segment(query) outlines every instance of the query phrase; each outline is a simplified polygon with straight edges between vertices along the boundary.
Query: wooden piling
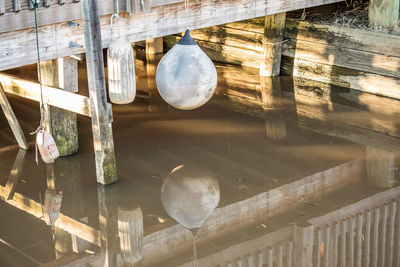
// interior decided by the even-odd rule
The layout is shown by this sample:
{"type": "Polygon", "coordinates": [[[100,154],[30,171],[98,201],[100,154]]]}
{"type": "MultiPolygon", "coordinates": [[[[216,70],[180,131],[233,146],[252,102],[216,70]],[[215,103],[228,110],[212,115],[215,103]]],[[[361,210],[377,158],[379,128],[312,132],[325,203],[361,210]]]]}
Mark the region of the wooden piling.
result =
{"type": "MultiPolygon", "coordinates": [[[[78,141],[77,118],[76,114],[70,111],[63,110],[49,105],[45,103],[45,117],[44,126],[49,133],[53,136],[60,154],[60,156],[65,156],[73,154],[78,151],[78,141]]],[[[42,82],[44,85],[58,87],[70,92],[78,92],[78,79],[77,60],[68,57],[42,62],[41,66],[42,82]]]]}
{"type": "Polygon", "coordinates": [[[97,181],[101,184],[108,184],[117,181],[117,175],[114,148],[112,128],[111,124],[112,120],[108,115],[109,112],[107,102],[105,81],[104,72],[104,66],[100,22],[97,0],[83,0],[81,4],[85,33],[86,59],[88,74],[89,93],[92,104],[92,127],[96,167],[97,181]]]}
{"type": "Polygon", "coordinates": [[[376,28],[383,27],[394,28],[398,26],[399,20],[399,6],[400,0],[370,0],[368,9],[369,13],[369,22],[372,27],[376,28]]]}
{"type": "Polygon", "coordinates": [[[20,148],[27,150],[29,149],[29,146],[27,142],[24,134],[20,126],[11,106],[4,92],[3,84],[0,81],[0,105],[10,126],[20,148]]]}
{"type": "Polygon", "coordinates": [[[147,86],[149,97],[149,101],[148,110],[152,112],[155,111],[159,111],[163,109],[163,107],[168,108],[168,106],[162,98],[158,92],[156,84],[156,78],[155,80],[156,71],[158,64],[163,56],[163,39],[164,38],[160,37],[146,40],[146,62],[147,82],[147,86]]]}
{"type": "Polygon", "coordinates": [[[285,27],[286,13],[273,14],[275,15],[266,16],[265,20],[264,33],[262,44],[262,57],[260,67],[260,80],[262,100],[263,104],[262,105],[265,112],[266,133],[268,138],[275,140],[280,140],[287,137],[286,123],[283,117],[281,106],[281,87],[280,80],[271,78],[273,76],[279,76],[280,72],[282,46],[283,34],[285,27]]]}
{"type": "Polygon", "coordinates": [[[278,14],[270,15],[265,17],[264,33],[264,37],[262,43],[262,61],[260,67],[260,76],[279,76],[280,70],[282,49],[283,35],[285,27],[286,13],[280,13],[278,14]]]}
{"type": "Polygon", "coordinates": [[[119,248],[118,237],[118,217],[117,210],[118,202],[116,189],[117,191],[118,189],[115,184],[109,187],[99,186],[97,187],[99,208],[99,225],[101,236],[101,254],[103,265],[104,267],[108,267],[117,266],[117,255],[119,248]]]}

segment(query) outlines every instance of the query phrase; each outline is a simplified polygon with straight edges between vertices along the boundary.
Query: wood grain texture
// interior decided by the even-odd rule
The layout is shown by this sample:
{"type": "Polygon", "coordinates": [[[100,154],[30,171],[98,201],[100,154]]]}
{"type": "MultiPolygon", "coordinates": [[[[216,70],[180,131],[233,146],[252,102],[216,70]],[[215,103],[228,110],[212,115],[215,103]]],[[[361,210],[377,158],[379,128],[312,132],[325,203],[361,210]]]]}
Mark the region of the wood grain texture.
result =
{"type": "MultiPolygon", "coordinates": [[[[43,90],[44,102],[52,106],[71,111],[75,113],[90,117],[91,117],[91,107],[90,98],[80,95],[65,91],[55,87],[43,86],[43,90]]],[[[39,83],[25,80],[19,78],[15,76],[6,74],[0,73],[0,81],[3,85],[5,92],[23,97],[31,100],[38,101],[40,100],[40,87],[39,83]]],[[[109,110],[108,115],[109,119],[111,115],[109,110]]],[[[110,111],[111,107],[109,104],[108,108],[110,111]]]]}
{"type": "Polygon", "coordinates": [[[342,87],[355,89],[364,92],[395,99],[400,99],[400,79],[361,71],[357,70],[313,62],[300,58],[284,57],[282,59],[282,74],[297,76],[342,87]]]}
{"type": "Polygon", "coordinates": [[[265,17],[264,37],[262,43],[262,51],[260,69],[260,76],[279,76],[280,70],[281,60],[282,46],[283,34],[285,27],[286,13],[281,13],[277,14],[271,15],[265,17]]]}
{"type": "MultiPolygon", "coordinates": [[[[189,9],[188,26],[192,29],[203,28],[225,23],[284,12],[301,8],[339,2],[338,0],[315,0],[311,1],[301,0],[269,1],[257,0],[250,2],[245,0],[235,1],[223,1],[216,3],[210,0],[195,2],[190,2],[189,9]]],[[[121,37],[133,42],[183,32],[185,27],[183,2],[171,5],[151,8],[149,13],[140,13],[133,16],[122,14],[120,19],[121,37]]],[[[83,43],[83,29],[82,22],[78,19],[79,27],[69,27],[64,23],[58,23],[40,27],[39,34],[42,59],[47,60],[85,52],[85,48],[70,48],[68,45],[70,41],[81,44],[83,43]]],[[[4,32],[0,34],[0,70],[31,64],[35,62],[34,40],[35,36],[31,29],[12,32],[4,32]]],[[[41,10],[40,18],[56,17],[63,21],[76,19],[80,17],[80,11],[72,4],[65,4],[62,9],[52,11],[53,6],[41,10]],[[66,9],[72,6],[70,12],[66,9]]],[[[111,40],[109,22],[109,16],[102,16],[100,22],[102,33],[102,47],[108,47],[111,40]]],[[[106,13],[111,14],[113,7],[106,8],[107,3],[112,1],[102,1],[101,10],[107,10],[106,13]]],[[[0,25],[14,25],[10,22],[1,21],[0,25]]],[[[33,26],[33,20],[28,24],[33,26]]],[[[21,21],[15,24],[20,25],[21,21]]]]}
{"type": "Polygon", "coordinates": [[[114,148],[112,128],[111,121],[108,116],[106,89],[104,71],[104,63],[103,56],[100,19],[98,13],[98,5],[97,0],[83,0],[81,5],[84,23],[85,33],[86,60],[88,80],[89,93],[92,105],[91,113],[92,117],[92,126],[93,140],[95,155],[97,182],[101,184],[109,184],[117,181],[117,175],[114,148]]]}
{"type": "Polygon", "coordinates": [[[12,108],[5,94],[4,90],[5,90],[4,86],[0,81],[0,105],[8,122],[15,137],[20,148],[26,150],[30,149],[24,134],[14,113],[12,108]]]}

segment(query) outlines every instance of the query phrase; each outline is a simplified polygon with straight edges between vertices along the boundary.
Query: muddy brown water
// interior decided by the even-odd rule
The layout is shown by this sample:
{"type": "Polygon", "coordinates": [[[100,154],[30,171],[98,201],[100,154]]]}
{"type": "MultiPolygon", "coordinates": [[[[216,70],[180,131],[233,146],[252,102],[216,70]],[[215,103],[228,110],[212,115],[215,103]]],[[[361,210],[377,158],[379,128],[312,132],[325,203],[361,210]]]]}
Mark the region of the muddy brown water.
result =
{"type": "MultiPolygon", "coordinates": [[[[326,135],[301,127],[302,122],[293,108],[281,109],[282,113],[255,117],[265,111],[259,107],[242,107],[221,96],[215,96],[210,103],[196,110],[183,112],[169,107],[157,95],[154,88],[140,94],[133,104],[113,107],[114,115],[113,129],[119,182],[105,187],[96,184],[90,118],[79,117],[79,154],[58,159],[53,165],[36,164],[33,148],[25,153],[18,150],[4,117],[0,115],[0,193],[0,266],[253,266],[400,266],[400,188],[397,183],[397,154],[326,135]],[[57,200],[54,192],[62,192],[61,208],[58,214],[57,200]],[[54,226],[48,225],[49,211],[53,217],[54,226]],[[193,231],[196,235],[196,248],[193,252],[193,231]]],[[[34,131],[39,117],[37,104],[10,95],[10,100],[25,132],[34,131]]],[[[154,82],[142,79],[140,83],[154,86],[154,82]]]]}

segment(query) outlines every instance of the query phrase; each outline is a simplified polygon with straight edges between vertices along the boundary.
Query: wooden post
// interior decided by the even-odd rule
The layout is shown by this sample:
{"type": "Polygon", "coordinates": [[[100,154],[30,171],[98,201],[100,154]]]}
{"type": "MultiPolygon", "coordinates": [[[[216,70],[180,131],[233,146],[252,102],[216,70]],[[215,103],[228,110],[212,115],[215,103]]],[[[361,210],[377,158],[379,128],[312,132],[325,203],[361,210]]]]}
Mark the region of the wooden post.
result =
{"type": "Polygon", "coordinates": [[[20,148],[27,150],[29,149],[29,146],[27,142],[24,134],[21,128],[9,102],[4,92],[4,89],[2,84],[0,81],[0,105],[3,111],[10,126],[15,137],[20,148]]]}
{"type": "MultiPolygon", "coordinates": [[[[78,141],[77,118],[75,113],[50,106],[45,103],[45,111],[46,109],[44,125],[47,131],[53,136],[60,154],[60,156],[72,155],[78,151],[78,141]]],[[[41,67],[42,81],[43,85],[58,87],[70,92],[78,92],[78,79],[77,60],[68,57],[42,62],[41,67]]]]}
{"type": "Polygon", "coordinates": [[[369,5],[369,22],[372,27],[376,28],[383,27],[394,28],[398,26],[399,20],[399,0],[370,0],[369,5]]]}
{"type": "Polygon", "coordinates": [[[366,159],[367,181],[368,184],[382,188],[389,188],[393,186],[395,181],[394,165],[395,163],[395,153],[371,147],[366,147],[366,159]]]}
{"type": "Polygon", "coordinates": [[[118,236],[118,219],[117,210],[118,200],[117,196],[118,194],[116,184],[115,184],[108,187],[100,186],[97,187],[99,208],[99,225],[101,236],[101,253],[103,265],[106,267],[117,266],[117,254],[119,249],[118,236]]]}
{"type": "Polygon", "coordinates": [[[147,84],[149,97],[149,101],[148,110],[152,112],[153,111],[160,111],[165,107],[167,110],[168,106],[165,102],[161,97],[157,89],[155,76],[157,67],[159,62],[163,56],[163,37],[158,37],[160,38],[155,38],[146,40],[146,62],[147,80],[147,84]]]}
{"type": "Polygon", "coordinates": [[[273,14],[275,15],[266,16],[265,20],[263,44],[262,55],[262,62],[260,66],[260,78],[262,102],[265,113],[266,131],[267,137],[273,140],[280,140],[286,138],[287,134],[286,125],[282,112],[281,105],[281,87],[279,78],[271,78],[274,76],[279,76],[280,72],[282,45],[284,28],[285,28],[286,13],[273,14]]]}
{"type": "Polygon", "coordinates": [[[293,239],[294,245],[294,260],[295,266],[302,267],[312,266],[312,258],[314,238],[314,229],[313,225],[306,223],[304,226],[294,225],[294,235],[293,239]]]}
{"type": "Polygon", "coordinates": [[[111,123],[112,119],[108,117],[110,107],[107,104],[106,90],[104,72],[104,65],[99,14],[97,0],[81,0],[82,15],[85,33],[86,59],[88,75],[89,94],[92,102],[92,127],[94,146],[96,166],[97,181],[101,184],[109,184],[117,181],[117,174],[114,150],[112,127],[111,123]]]}

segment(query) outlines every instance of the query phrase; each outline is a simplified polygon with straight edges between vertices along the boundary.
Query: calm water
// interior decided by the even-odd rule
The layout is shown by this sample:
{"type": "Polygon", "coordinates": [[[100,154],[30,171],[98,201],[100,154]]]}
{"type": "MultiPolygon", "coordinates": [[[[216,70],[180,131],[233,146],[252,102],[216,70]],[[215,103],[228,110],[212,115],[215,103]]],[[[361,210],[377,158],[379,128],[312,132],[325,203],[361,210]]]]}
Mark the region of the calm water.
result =
{"type": "MultiPolygon", "coordinates": [[[[197,110],[184,112],[173,109],[163,104],[154,90],[154,80],[142,76],[138,84],[151,88],[131,105],[115,106],[113,127],[119,182],[105,187],[96,184],[90,122],[88,118],[79,117],[79,132],[80,152],[72,156],[61,158],[51,165],[35,164],[33,151],[18,151],[4,118],[0,122],[0,160],[0,214],[0,266],[221,266],[294,266],[400,266],[400,188],[397,182],[397,143],[390,144],[390,139],[380,138],[376,131],[367,131],[332,123],[328,118],[316,120],[313,112],[309,117],[288,94],[283,94],[283,108],[275,109],[234,104],[223,97],[215,97],[212,102],[197,110]]],[[[13,105],[26,133],[36,127],[38,105],[12,97],[13,105]]],[[[351,115],[361,119],[369,114],[364,112],[335,114],[345,120],[351,115]]]]}

